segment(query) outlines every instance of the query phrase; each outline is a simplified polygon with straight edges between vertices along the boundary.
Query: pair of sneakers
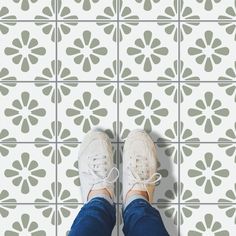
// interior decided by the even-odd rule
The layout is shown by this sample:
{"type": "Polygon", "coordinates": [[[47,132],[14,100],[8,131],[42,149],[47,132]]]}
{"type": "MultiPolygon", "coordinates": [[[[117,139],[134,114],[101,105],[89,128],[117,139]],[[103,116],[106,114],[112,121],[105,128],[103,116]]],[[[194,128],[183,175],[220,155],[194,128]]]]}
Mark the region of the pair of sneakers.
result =
{"type": "MultiPolygon", "coordinates": [[[[88,202],[90,194],[92,190],[104,190],[109,193],[112,200],[114,200],[114,184],[119,177],[119,170],[115,167],[113,163],[112,146],[109,137],[103,131],[92,131],[86,135],[80,147],[79,154],[79,169],[81,185],[81,189],[83,202],[88,202]]],[[[142,130],[135,130],[130,132],[124,145],[123,156],[123,203],[125,204],[128,195],[132,190],[145,192],[147,195],[147,201],[152,202],[155,185],[160,179],[161,175],[157,171],[157,153],[156,148],[152,140],[146,132],[142,130]]]]}

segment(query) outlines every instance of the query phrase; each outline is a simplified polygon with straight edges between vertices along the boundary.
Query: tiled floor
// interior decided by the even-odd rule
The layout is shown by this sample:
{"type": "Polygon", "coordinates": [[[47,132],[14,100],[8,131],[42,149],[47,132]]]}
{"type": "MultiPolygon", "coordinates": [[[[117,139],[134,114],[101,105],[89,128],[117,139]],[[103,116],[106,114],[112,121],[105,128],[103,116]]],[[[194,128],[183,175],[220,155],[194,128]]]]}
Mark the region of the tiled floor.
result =
{"type": "MultiPolygon", "coordinates": [[[[114,162],[122,173],[122,155],[123,143],[131,129],[142,128],[149,132],[158,147],[159,171],[163,177],[156,190],[153,205],[159,209],[165,224],[171,236],[192,236],[196,235],[233,236],[236,231],[236,92],[236,0],[19,0],[0,0],[0,180],[0,235],[50,235],[62,236],[66,235],[75,216],[82,206],[77,157],[78,149],[84,135],[95,126],[101,127],[108,133],[113,142],[114,162]]],[[[122,181],[116,183],[117,224],[112,235],[123,235],[122,230],[121,203],[122,181]]]]}

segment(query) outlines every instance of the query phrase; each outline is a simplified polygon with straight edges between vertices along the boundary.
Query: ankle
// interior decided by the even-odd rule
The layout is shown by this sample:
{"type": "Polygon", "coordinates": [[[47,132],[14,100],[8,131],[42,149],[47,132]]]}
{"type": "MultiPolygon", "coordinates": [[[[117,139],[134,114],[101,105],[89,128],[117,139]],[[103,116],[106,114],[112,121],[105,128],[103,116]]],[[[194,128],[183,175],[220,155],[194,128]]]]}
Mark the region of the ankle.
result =
{"type": "Polygon", "coordinates": [[[92,189],[88,195],[88,201],[93,198],[100,195],[104,195],[107,196],[107,197],[112,199],[112,197],[108,190],[104,188],[104,189],[93,190],[92,189]]]}
{"type": "Polygon", "coordinates": [[[125,202],[127,202],[127,200],[131,197],[135,195],[137,196],[141,196],[143,198],[144,197],[148,202],[149,200],[149,199],[147,191],[132,190],[131,190],[127,193],[126,197],[125,202]]]}

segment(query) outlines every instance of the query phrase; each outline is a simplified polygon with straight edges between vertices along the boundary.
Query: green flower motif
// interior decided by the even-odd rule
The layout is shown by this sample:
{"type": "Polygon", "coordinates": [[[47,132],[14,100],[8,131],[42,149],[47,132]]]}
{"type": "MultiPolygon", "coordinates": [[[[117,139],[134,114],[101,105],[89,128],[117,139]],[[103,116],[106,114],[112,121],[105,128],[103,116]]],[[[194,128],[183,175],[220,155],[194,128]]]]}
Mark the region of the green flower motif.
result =
{"type": "Polygon", "coordinates": [[[206,153],[204,157],[204,160],[200,160],[195,163],[195,165],[196,169],[189,169],[188,173],[189,177],[194,178],[196,178],[196,183],[199,187],[204,186],[204,192],[207,194],[211,194],[213,191],[213,186],[220,186],[222,182],[221,178],[225,178],[229,176],[229,171],[226,169],[222,169],[222,164],[217,160],[213,160],[213,154],[211,153],[206,153]]]}
{"type": "MultiPolygon", "coordinates": [[[[169,129],[165,131],[165,134],[166,138],[160,138],[156,141],[158,141],[158,146],[162,148],[165,148],[165,153],[166,155],[174,158],[174,163],[177,164],[178,162],[178,149],[175,144],[171,143],[178,139],[178,124],[177,122],[178,121],[174,122],[173,129],[169,129]]],[[[192,148],[196,148],[200,146],[200,144],[196,142],[200,142],[199,138],[193,137],[192,135],[192,131],[189,129],[184,129],[184,123],[180,121],[180,137],[181,139],[184,143],[180,145],[180,163],[182,164],[184,160],[184,157],[188,157],[192,155],[192,148]]]]}
{"type": "MultiPolygon", "coordinates": [[[[192,9],[189,7],[184,7],[184,1],[182,0],[180,2],[180,14],[182,19],[187,20],[198,20],[201,18],[197,15],[193,15],[192,13],[192,9]]],[[[199,24],[199,22],[193,22],[190,21],[186,22],[182,22],[180,34],[180,40],[182,41],[184,38],[184,34],[190,34],[192,31],[192,26],[198,26],[199,24]]]]}
{"type": "MultiPolygon", "coordinates": [[[[218,204],[218,206],[220,209],[224,209],[225,211],[226,216],[230,218],[230,219],[234,218],[234,222],[236,223],[236,209],[235,205],[227,204],[218,204]]],[[[218,203],[235,203],[236,197],[236,184],[234,184],[234,189],[229,189],[226,193],[226,198],[223,198],[219,199],[218,203]]]]}
{"type": "MultiPolygon", "coordinates": [[[[226,192],[225,196],[226,194],[226,198],[220,198],[218,202],[219,203],[227,203],[225,202],[230,203],[234,203],[236,199],[236,182],[234,185],[234,189],[230,189],[226,192]]],[[[236,212],[236,211],[234,212],[235,214],[236,212]]]]}
{"type": "Polygon", "coordinates": [[[13,47],[6,47],[4,51],[6,55],[11,56],[13,56],[12,60],[14,64],[21,64],[21,70],[24,72],[28,72],[30,68],[30,64],[37,64],[38,60],[38,56],[42,56],[45,55],[46,51],[44,47],[38,47],[38,40],[34,38],[30,38],[30,34],[29,31],[22,31],[21,35],[21,39],[17,38],[12,41],[12,43],[13,47]]]}
{"type": "Polygon", "coordinates": [[[9,30],[8,26],[12,26],[16,25],[16,22],[11,22],[12,20],[16,20],[16,16],[12,15],[9,15],[9,11],[7,7],[4,7],[0,8],[0,19],[2,22],[0,22],[0,31],[2,34],[6,34],[10,31],[9,30]],[[10,22],[4,22],[6,21],[5,20],[10,20],[10,22]],[[3,22],[2,20],[4,20],[3,22]]]}
{"type": "Polygon", "coordinates": [[[204,131],[207,133],[212,133],[213,131],[213,125],[218,126],[222,123],[221,117],[227,117],[229,114],[229,110],[226,108],[222,108],[222,104],[220,100],[217,99],[213,100],[213,93],[211,92],[206,92],[204,96],[204,100],[201,99],[197,100],[196,104],[196,108],[190,108],[188,111],[189,116],[194,117],[196,117],[196,120],[195,120],[198,125],[204,125],[204,131]]]}
{"type": "Polygon", "coordinates": [[[231,6],[227,8],[225,12],[226,14],[227,15],[222,15],[217,18],[220,20],[228,20],[223,22],[222,21],[218,23],[218,24],[222,26],[226,26],[226,28],[225,29],[228,34],[232,34],[233,35],[234,33],[234,39],[236,42],[236,27],[234,23],[235,22],[229,22],[229,20],[235,20],[236,14],[236,2],[234,2],[234,6],[231,6]]]}
{"type": "MultiPolygon", "coordinates": [[[[113,2],[112,7],[106,7],[104,10],[104,15],[99,15],[95,18],[98,20],[116,20],[117,14],[116,0],[113,0],[113,2]]],[[[113,41],[117,42],[117,23],[115,22],[103,21],[101,22],[97,22],[97,25],[102,26],[104,26],[104,32],[107,34],[112,34],[113,36],[113,41]]],[[[123,2],[124,1],[120,0],[119,6],[120,20],[137,20],[139,19],[137,15],[132,15],[131,13],[131,9],[128,7],[123,7],[123,2]]],[[[126,21],[128,22],[120,22],[119,41],[123,41],[123,36],[129,34],[131,31],[131,27],[134,26],[138,25],[138,22],[130,22],[126,21]]]]}
{"type": "MultiPolygon", "coordinates": [[[[157,169],[158,169],[157,173],[159,173],[162,177],[163,178],[167,178],[169,174],[168,170],[166,169],[161,168],[161,164],[158,160],[157,162],[157,169]]],[[[159,180],[157,183],[157,186],[160,185],[161,182],[159,180]]]]}
{"type": "Polygon", "coordinates": [[[127,138],[130,132],[130,130],[126,128],[123,127],[123,123],[122,122],[118,122],[120,123],[119,126],[119,136],[120,140],[123,140],[127,138]]]}
{"type": "Polygon", "coordinates": [[[120,120],[119,125],[119,132],[117,135],[117,125],[118,125],[116,121],[114,121],[112,127],[114,128],[111,130],[109,129],[105,130],[105,131],[109,137],[110,139],[115,140],[118,138],[120,142],[121,141],[127,138],[127,137],[130,132],[130,130],[126,128],[123,127],[123,124],[120,120]]]}
{"type": "Polygon", "coordinates": [[[55,74],[56,63],[54,59],[51,63],[51,68],[47,68],[43,69],[42,74],[42,76],[37,76],[35,79],[36,83],[34,83],[36,87],[40,87],[44,88],[42,90],[43,94],[47,96],[51,96],[51,102],[56,104],[56,100],[55,85],[50,82],[55,79],[57,75],[57,80],[63,80],[63,83],[58,83],[57,90],[58,88],[57,95],[57,101],[59,104],[62,100],[62,97],[70,94],[70,87],[75,87],[79,84],[77,83],[71,83],[66,81],[78,81],[78,78],[75,76],[71,76],[70,71],[68,68],[62,68],[62,63],[59,59],[57,65],[58,70],[55,74]]]}
{"type": "Polygon", "coordinates": [[[192,89],[199,86],[200,85],[199,80],[200,82],[200,78],[198,76],[194,76],[191,69],[187,67],[184,67],[184,62],[182,61],[180,61],[180,76],[185,82],[186,83],[181,83],[180,100],[182,103],[184,100],[184,96],[188,96],[192,94],[192,89]]]}
{"type": "Polygon", "coordinates": [[[188,232],[188,236],[199,236],[206,235],[223,236],[229,236],[229,232],[226,230],[222,230],[222,226],[220,222],[216,221],[213,221],[213,215],[211,214],[206,214],[204,217],[204,221],[199,221],[196,225],[196,230],[191,230],[188,232]]]}
{"type": "Polygon", "coordinates": [[[16,81],[16,78],[12,76],[9,76],[9,72],[7,68],[2,68],[0,71],[0,94],[4,95],[3,96],[7,95],[9,91],[8,87],[15,87],[16,85],[17,84],[13,81],[16,81]]]}
{"type": "Polygon", "coordinates": [[[5,111],[5,115],[8,117],[13,117],[13,121],[12,119],[13,124],[18,126],[19,124],[21,127],[21,131],[24,133],[28,133],[30,129],[30,125],[34,126],[38,124],[38,117],[42,117],[45,116],[46,112],[44,108],[38,108],[38,102],[34,99],[30,100],[30,94],[27,92],[22,92],[21,95],[21,100],[17,99],[12,102],[12,104],[13,108],[6,108],[5,111]]]}
{"type": "MultiPolygon", "coordinates": [[[[178,7],[178,0],[174,0],[174,5],[173,7],[169,6],[165,9],[165,15],[159,15],[157,18],[157,20],[168,20],[175,19],[178,15],[177,11],[178,7]]],[[[174,36],[174,41],[177,42],[178,38],[178,29],[177,25],[173,22],[158,22],[157,24],[161,26],[165,26],[165,32],[168,34],[173,34],[174,36]]]]}
{"type": "Polygon", "coordinates": [[[13,169],[6,169],[4,173],[6,177],[11,178],[13,178],[12,182],[15,186],[19,186],[21,187],[21,191],[24,195],[25,194],[29,193],[30,189],[30,186],[36,186],[38,183],[38,178],[42,178],[46,176],[46,173],[44,169],[38,169],[38,163],[34,160],[31,161],[28,153],[25,152],[21,154],[21,161],[18,160],[14,161],[12,165],[13,169]]]}
{"type": "Polygon", "coordinates": [[[39,230],[38,227],[38,223],[37,223],[34,221],[30,221],[30,216],[27,214],[22,214],[21,217],[21,221],[17,221],[12,224],[12,226],[13,230],[9,230],[5,231],[5,236],[16,236],[21,235],[42,236],[46,236],[46,232],[43,230],[39,230]]]}
{"type": "MultiPolygon", "coordinates": [[[[177,219],[178,215],[177,208],[173,205],[171,205],[171,202],[178,201],[178,185],[176,181],[173,185],[173,189],[170,189],[165,192],[165,199],[158,199],[157,203],[163,203],[160,205],[158,205],[158,208],[163,209],[165,209],[164,214],[169,218],[173,218],[175,226],[176,224],[177,226],[177,219]],[[162,204],[165,203],[167,204],[162,204]]],[[[192,192],[189,190],[184,190],[184,184],[180,182],[180,199],[182,203],[182,201],[191,205],[185,205],[184,205],[179,209],[181,209],[180,216],[180,224],[182,225],[184,222],[184,217],[188,218],[192,216],[192,210],[194,209],[198,209],[200,205],[192,205],[190,204],[193,203],[198,203],[200,202],[198,198],[192,198],[192,192]]]]}
{"type": "Polygon", "coordinates": [[[144,128],[147,132],[151,132],[152,130],[152,125],[157,126],[161,121],[160,117],[164,117],[168,115],[168,109],[164,108],[161,108],[161,104],[159,100],[155,99],[152,99],[152,93],[150,92],[145,92],[143,96],[143,100],[140,99],[136,100],[135,105],[136,108],[129,108],[127,111],[127,115],[131,117],[136,117],[135,119],[135,123],[140,126],[143,126],[144,128]]]}
{"type": "MultiPolygon", "coordinates": [[[[79,145],[75,142],[78,142],[78,139],[76,138],[71,137],[71,132],[67,129],[63,129],[62,126],[62,122],[58,121],[58,125],[57,129],[58,133],[57,132],[58,142],[60,142],[57,147],[57,164],[61,163],[63,157],[65,157],[69,156],[71,152],[70,148],[75,148],[79,145]]],[[[38,148],[42,148],[42,152],[44,156],[52,158],[51,159],[51,163],[55,164],[56,162],[56,152],[54,144],[48,142],[54,142],[55,140],[56,132],[55,134],[55,129],[56,123],[52,121],[51,125],[51,129],[45,129],[42,134],[44,136],[41,138],[36,138],[35,141],[35,146],[38,148]]]]}
{"type": "MultiPolygon", "coordinates": [[[[104,87],[104,92],[107,96],[111,96],[111,94],[113,98],[113,102],[116,103],[117,101],[117,84],[113,82],[118,79],[117,78],[117,62],[115,59],[112,64],[112,68],[106,68],[104,71],[104,76],[100,77],[100,76],[96,78],[97,82],[96,85],[99,87],[104,87]]],[[[122,102],[123,100],[123,96],[128,96],[132,91],[131,87],[137,87],[138,85],[138,77],[134,76],[131,75],[132,71],[128,68],[124,68],[122,63],[124,62],[120,61],[119,66],[120,71],[119,74],[122,80],[126,82],[120,84],[119,95],[119,101],[122,102]]]]}
{"type": "Polygon", "coordinates": [[[221,0],[195,0],[200,3],[204,3],[204,6],[205,10],[210,11],[213,9],[213,4],[219,3],[221,0]]]}
{"type": "Polygon", "coordinates": [[[218,146],[222,148],[225,148],[225,152],[228,156],[233,157],[234,157],[234,161],[236,164],[236,145],[234,144],[236,142],[236,123],[235,123],[233,128],[227,130],[225,134],[227,136],[224,138],[220,138],[219,137],[218,142],[222,142],[217,144],[219,145],[218,146]],[[233,143],[231,142],[235,142],[233,143]]]}
{"type": "MultiPolygon", "coordinates": [[[[55,5],[55,0],[51,0],[51,6],[49,7],[50,6],[45,7],[42,11],[42,15],[37,15],[34,20],[41,20],[35,23],[35,24],[39,26],[43,26],[42,31],[46,34],[51,34],[51,39],[54,43],[56,39],[55,29],[56,30],[54,21],[53,23],[48,20],[54,19],[53,18],[56,14],[55,9],[56,3],[55,5]]],[[[69,34],[70,32],[70,26],[74,26],[78,24],[73,20],[78,20],[78,17],[75,15],[70,15],[71,11],[68,7],[62,7],[62,1],[58,0],[57,7],[57,15],[64,20],[71,20],[75,22],[70,22],[66,21],[62,22],[58,22],[58,27],[57,38],[58,42],[62,40],[62,34],[69,34]]]]}
{"type": "Polygon", "coordinates": [[[89,92],[84,92],[82,96],[82,99],[78,99],[74,101],[74,108],[68,108],[66,111],[67,116],[72,117],[74,117],[74,123],[79,126],[81,127],[82,125],[83,129],[83,132],[87,133],[92,127],[91,128],[92,124],[94,126],[99,124],[100,120],[101,119],[98,118],[107,116],[107,109],[103,108],[100,107],[100,103],[97,99],[92,99],[91,93],[89,92]]]}
{"type": "Polygon", "coordinates": [[[143,39],[139,38],[135,40],[135,46],[137,47],[128,47],[127,51],[128,55],[133,56],[135,56],[135,62],[138,64],[143,64],[143,68],[145,72],[150,72],[152,69],[152,63],[156,64],[160,63],[160,55],[164,56],[168,54],[168,49],[165,47],[160,47],[161,43],[159,39],[157,38],[153,38],[152,33],[151,31],[145,31],[143,35],[144,35],[143,39]]]}
{"type": "Polygon", "coordinates": [[[134,0],[138,3],[142,3],[143,5],[143,9],[147,11],[153,10],[152,9],[153,4],[157,3],[161,0],[134,0]]]}
{"type": "MultiPolygon", "coordinates": [[[[177,70],[178,66],[178,61],[176,60],[175,59],[173,68],[167,68],[165,71],[165,76],[161,76],[157,78],[157,82],[158,81],[162,82],[157,84],[160,87],[166,87],[165,92],[168,96],[173,96],[173,99],[176,104],[178,101],[178,88],[175,84],[171,83],[178,78],[178,74],[177,70]]],[[[180,74],[181,78],[185,80],[185,83],[180,83],[181,88],[180,93],[180,102],[182,103],[184,100],[184,96],[188,96],[192,94],[192,87],[197,87],[201,84],[198,82],[201,78],[192,75],[192,70],[189,68],[184,68],[184,64],[183,61],[180,61],[180,74]]]]}
{"type": "Polygon", "coordinates": [[[84,31],[83,34],[83,41],[79,38],[77,38],[74,42],[75,47],[68,47],[66,51],[67,55],[75,56],[73,61],[77,64],[83,64],[83,69],[86,73],[87,72],[91,71],[91,68],[92,64],[98,64],[100,60],[99,56],[105,56],[107,53],[107,48],[103,47],[100,47],[100,42],[98,39],[94,38],[91,37],[91,32],[89,31],[84,31]]]}
{"type": "Polygon", "coordinates": [[[236,4],[235,1],[233,5],[232,3],[233,6],[227,7],[225,11],[226,15],[221,15],[217,18],[220,20],[234,20],[236,15],[236,4]]]}
{"type": "Polygon", "coordinates": [[[16,143],[13,143],[17,141],[16,140],[14,137],[9,137],[9,133],[8,130],[4,129],[3,129],[1,130],[0,131],[0,155],[3,157],[7,156],[9,152],[9,149],[7,148],[12,148],[16,147],[16,143]]]}
{"type": "Polygon", "coordinates": [[[4,190],[0,191],[0,204],[1,202],[0,209],[0,216],[2,217],[6,217],[10,214],[9,213],[8,209],[15,209],[16,207],[16,205],[12,204],[2,204],[5,203],[16,203],[16,199],[11,198],[7,198],[9,197],[9,194],[7,190],[4,190]]]}
{"type": "Polygon", "coordinates": [[[83,3],[83,10],[87,11],[91,10],[91,7],[92,3],[96,3],[100,1],[98,0],[75,0],[75,2],[79,3],[83,3]]]}
{"type": "Polygon", "coordinates": [[[217,84],[221,87],[225,87],[226,94],[230,95],[228,96],[233,96],[234,94],[234,100],[236,103],[236,84],[235,86],[234,82],[236,79],[236,60],[234,63],[234,67],[232,68],[228,68],[225,73],[227,74],[218,78],[218,81],[221,81],[217,84]],[[230,83],[231,82],[233,83],[230,83]]]}
{"type": "Polygon", "coordinates": [[[75,209],[78,207],[75,205],[69,203],[78,203],[77,199],[73,198],[70,198],[70,193],[67,189],[62,189],[62,184],[58,181],[57,188],[57,193],[55,192],[56,188],[56,184],[54,181],[51,185],[51,189],[49,190],[44,190],[42,193],[42,198],[37,198],[34,203],[44,203],[46,204],[40,205],[42,204],[36,205],[35,204],[35,208],[39,209],[43,209],[42,213],[44,217],[49,218],[51,218],[51,224],[55,225],[56,221],[56,214],[55,209],[53,205],[48,205],[47,203],[50,203],[57,195],[58,201],[59,202],[64,204],[62,205],[58,205],[57,210],[57,222],[59,226],[62,222],[62,217],[66,217],[65,218],[70,216],[70,209],[75,209]]]}
{"type": "Polygon", "coordinates": [[[76,186],[80,186],[81,185],[80,181],[78,167],[79,169],[78,162],[79,161],[75,161],[73,167],[75,168],[71,169],[68,169],[66,172],[66,176],[70,178],[74,178],[74,183],[76,186]]]}
{"type": "MultiPolygon", "coordinates": [[[[173,34],[174,40],[176,43],[178,40],[178,28],[176,23],[174,22],[170,22],[169,20],[173,20],[178,17],[178,0],[174,0],[174,6],[172,7],[170,6],[165,9],[165,15],[159,15],[156,20],[167,20],[166,22],[158,22],[158,25],[163,26],[165,26],[165,32],[170,35],[173,34]]],[[[201,18],[200,17],[196,15],[192,15],[192,9],[189,7],[184,7],[184,3],[183,0],[181,0],[180,4],[181,8],[180,10],[181,18],[185,19],[186,20],[198,20],[201,18]]],[[[188,22],[182,22],[180,32],[180,39],[182,42],[184,38],[184,34],[190,34],[192,31],[192,26],[196,26],[200,24],[197,22],[186,21],[188,22]]]]}
{"type": "Polygon", "coordinates": [[[213,64],[220,64],[222,60],[221,56],[225,56],[229,54],[229,50],[227,47],[223,47],[221,46],[222,44],[221,40],[217,38],[213,39],[213,32],[211,31],[206,31],[205,34],[205,39],[200,38],[196,40],[196,46],[198,47],[190,47],[188,50],[189,55],[194,56],[196,56],[196,59],[195,59],[198,64],[204,64],[204,68],[206,72],[211,72],[213,69],[213,64]]]}
{"type": "Polygon", "coordinates": [[[25,11],[29,10],[30,6],[30,3],[35,3],[39,0],[12,0],[16,3],[20,3],[21,5],[21,9],[25,11]]]}

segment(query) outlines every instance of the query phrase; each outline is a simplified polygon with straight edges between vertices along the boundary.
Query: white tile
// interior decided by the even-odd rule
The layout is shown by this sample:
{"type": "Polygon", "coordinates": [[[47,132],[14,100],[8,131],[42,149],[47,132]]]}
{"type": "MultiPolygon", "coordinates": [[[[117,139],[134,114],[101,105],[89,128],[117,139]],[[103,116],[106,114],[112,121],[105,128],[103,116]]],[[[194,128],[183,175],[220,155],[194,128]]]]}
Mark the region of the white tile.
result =
{"type": "MultiPolygon", "coordinates": [[[[120,59],[122,62],[124,67],[130,69],[133,76],[137,76],[140,81],[156,81],[158,77],[164,75],[167,68],[172,68],[175,60],[177,60],[178,56],[177,42],[173,41],[173,36],[166,33],[164,27],[159,25],[155,22],[141,22],[136,26],[135,26],[129,35],[125,35],[119,46],[120,59]]],[[[176,80],[177,76],[173,76],[172,80],[176,80]]],[[[173,27],[177,27],[177,23],[175,23],[173,27]]]]}
{"type": "MultiPolygon", "coordinates": [[[[0,130],[4,129],[8,130],[10,136],[15,138],[19,142],[34,142],[35,139],[41,137],[42,133],[44,129],[50,128],[50,124],[55,118],[55,106],[46,96],[41,93],[40,89],[36,87],[33,83],[18,83],[9,89],[8,95],[1,96],[0,115],[1,122],[0,125],[0,130]]],[[[51,141],[55,141],[55,136],[51,136],[51,141]]]]}
{"type": "MultiPolygon", "coordinates": [[[[219,77],[224,76],[227,69],[234,66],[235,56],[234,58],[236,48],[234,39],[234,35],[230,34],[226,32],[226,26],[220,25],[216,22],[201,22],[198,26],[192,27],[192,32],[189,34],[185,34],[182,42],[180,48],[180,57],[183,62],[184,67],[191,68],[193,76],[198,77],[203,81],[217,81],[219,77]]],[[[186,80],[185,76],[182,74],[180,80],[186,80]]]]}
{"type": "MultiPolygon", "coordinates": [[[[180,231],[181,235],[194,235],[202,234],[211,235],[211,234],[215,235],[219,234],[224,235],[233,235],[235,231],[236,227],[234,221],[235,216],[231,218],[229,218],[225,215],[223,210],[218,207],[220,206],[214,205],[201,205],[198,209],[193,212],[192,211],[192,216],[188,218],[184,218],[184,224],[180,226],[180,231]]],[[[233,210],[235,210],[235,206],[231,206],[233,210]]]]}
{"type": "MultiPolygon", "coordinates": [[[[140,82],[137,87],[133,88],[131,93],[123,98],[123,100],[119,106],[120,118],[120,123],[121,121],[124,129],[132,130],[135,129],[143,129],[147,131],[155,141],[165,136],[165,131],[177,120],[178,116],[178,108],[176,103],[172,100],[173,98],[165,94],[164,88],[159,87],[157,83],[142,83],[140,82]]],[[[177,89],[177,83],[173,86],[177,89]]]]}
{"type": "MultiPolygon", "coordinates": [[[[35,208],[35,205],[15,205],[13,210],[10,210],[7,217],[2,217],[0,214],[1,222],[1,233],[7,235],[7,234],[12,235],[17,235],[22,234],[26,235],[29,234],[50,235],[54,235],[56,234],[55,229],[55,222],[53,218],[52,217],[48,218],[42,215],[39,209],[35,208]]],[[[47,207],[51,208],[52,212],[56,213],[55,212],[55,205],[44,205],[47,207]]]]}
{"type": "Polygon", "coordinates": [[[202,144],[197,148],[192,151],[192,155],[188,157],[184,157],[183,162],[180,168],[180,180],[184,183],[184,188],[190,190],[191,196],[185,198],[184,193],[182,193],[181,202],[188,202],[192,199],[196,199],[195,203],[196,202],[207,203],[217,203],[221,198],[226,200],[223,202],[227,202],[227,196],[226,192],[230,189],[234,189],[234,181],[236,176],[234,171],[235,167],[234,159],[229,157],[224,151],[224,149],[220,148],[218,144],[202,144]]]}
{"type": "Polygon", "coordinates": [[[90,130],[96,127],[105,130],[113,130],[112,124],[117,118],[117,111],[116,104],[113,102],[111,97],[107,97],[99,87],[94,83],[81,83],[75,88],[71,89],[70,99],[65,99],[59,104],[58,109],[58,119],[64,124],[64,128],[68,129],[73,137],[77,137],[78,141],[82,141],[85,134],[90,130]],[[81,102],[84,104],[80,107],[81,102]]]}
{"type": "MultiPolygon", "coordinates": [[[[33,81],[37,76],[42,76],[44,68],[51,67],[51,63],[55,58],[55,45],[51,39],[51,35],[44,34],[39,26],[38,26],[33,22],[17,22],[14,26],[8,26],[9,30],[7,34],[2,34],[0,40],[0,57],[5,59],[1,61],[0,71],[5,67],[8,71],[10,76],[14,77],[18,80],[25,81],[33,81]],[[28,66],[25,66],[27,61],[28,66]]],[[[55,75],[52,75],[50,80],[55,80],[55,75]]],[[[52,29],[54,26],[52,24],[52,29]]]]}
{"type": "MultiPolygon", "coordinates": [[[[222,87],[215,83],[201,83],[201,85],[194,89],[189,99],[185,99],[180,108],[181,112],[181,121],[186,125],[187,125],[192,132],[193,136],[199,138],[200,141],[205,142],[217,142],[219,138],[221,138],[226,131],[227,130],[234,126],[235,120],[234,112],[231,108],[235,106],[235,102],[233,97],[225,93],[222,87]]],[[[184,141],[182,136],[181,141],[184,141]]]]}

